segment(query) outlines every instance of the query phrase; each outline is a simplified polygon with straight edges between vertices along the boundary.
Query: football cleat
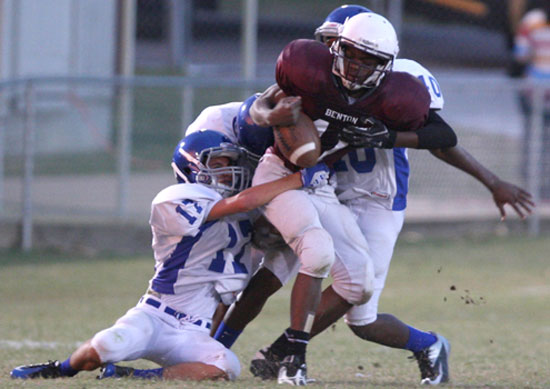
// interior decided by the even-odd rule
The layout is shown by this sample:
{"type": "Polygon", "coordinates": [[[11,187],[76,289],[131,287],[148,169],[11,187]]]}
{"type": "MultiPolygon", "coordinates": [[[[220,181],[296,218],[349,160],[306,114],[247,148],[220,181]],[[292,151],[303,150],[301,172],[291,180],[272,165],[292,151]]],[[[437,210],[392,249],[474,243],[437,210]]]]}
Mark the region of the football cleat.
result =
{"type": "Polygon", "coordinates": [[[278,384],[288,384],[294,386],[303,386],[307,385],[308,381],[307,376],[307,367],[305,361],[305,354],[303,355],[290,355],[286,356],[280,364],[278,375],[278,384]]]}
{"type": "Polygon", "coordinates": [[[60,362],[57,360],[51,361],[51,360],[46,363],[30,365],[25,365],[17,367],[11,371],[10,376],[14,379],[24,379],[47,378],[56,378],[61,377],[60,362]]]}
{"type": "Polygon", "coordinates": [[[437,341],[432,345],[421,351],[414,353],[414,357],[417,361],[421,374],[421,385],[436,385],[450,381],[449,380],[449,375],[448,360],[450,352],[450,345],[446,338],[439,334],[433,333],[437,337],[437,341]]]}
{"type": "Polygon", "coordinates": [[[252,360],[250,364],[250,370],[253,375],[261,378],[264,380],[273,380],[277,378],[281,362],[281,360],[278,356],[273,353],[269,347],[264,347],[257,352],[255,356],[252,360]]]}
{"type": "Polygon", "coordinates": [[[123,366],[119,366],[109,363],[100,369],[100,374],[95,378],[99,379],[110,378],[119,378],[128,377],[133,375],[134,368],[123,366]]]}

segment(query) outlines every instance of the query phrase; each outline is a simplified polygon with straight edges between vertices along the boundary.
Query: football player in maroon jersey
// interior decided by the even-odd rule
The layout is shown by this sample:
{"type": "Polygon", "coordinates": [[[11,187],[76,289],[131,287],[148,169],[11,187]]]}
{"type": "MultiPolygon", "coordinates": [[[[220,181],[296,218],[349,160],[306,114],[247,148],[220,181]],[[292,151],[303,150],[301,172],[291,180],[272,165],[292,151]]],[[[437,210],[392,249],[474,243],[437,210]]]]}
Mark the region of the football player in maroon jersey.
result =
{"type": "MultiPolygon", "coordinates": [[[[417,78],[405,73],[390,73],[391,68],[398,51],[397,37],[391,24],[382,16],[374,14],[367,14],[350,19],[332,51],[319,42],[308,40],[296,40],[287,45],[279,57],[276,70],[277,86],[271,87],[253,105],[250,113],[255,123],[264,126],[289,124],[295,120],[296,112],[301,109],[314,120],[322,119],[330,124],[321,137],[323,151],[334,149],[340,139],[355,147],[366,145],[391,148],[397,145],[411,147],[447,147],[456,144],[456,137],[451,128],[434,113],[429,111],[430,97],[424,85],[417,78]]],[[[296,328],[291,327],[265,352],[283,361],[278,373],[280,382],[299,375],[301,369],[305,371],[305,364],[299,354],[304,354],[311,327],[296,328]],[[284,363],[286,358],[299,363],[284,363]]],[[[334,282],[335,300],[330,313],[335,319],[341,317],[352,305],[362,303],[351,297],[361,287],[350,283],[341,287],[334,282]]],[[[316,298],[316,289],[312,287],[318,279],[305,277],[300,273],[293,290],[309,291],[298,299],[293,296],[291,315],[300,313],[300,306],[313,307],[307,303],[316,298]]],[[[268,207],[267,218],[280,230],[287,241],[284,229],[273,214],[284,214],[284,209],[272,209],[268,207]]],[[[348,271],[350,256],[336,248],[348,271]]]]}
{"type": "MultiPolygon", "coordinates": [[[[368,47],[357,45],[353,38],[354,32],[348,30],[348,36],[343,36],[332,49],[334,57],[324,47],[305,40],[290,43],[281,54],[277,66],[277,84],[269,88],[252,110],[256,122],[264,126],[275,124],[293,124],[302,105],[307,114],[314,119],[321,118],[329,122],[329,129],[322,138],[324,150],[330,149],[340,137],[353,146],[366,147],[412,147],[438,150],[453,145],[454,133],[434,111],[427,113],[428,119],[425,124],[421,118],[422,109],[421,98],[415,99],[415,94],[420,93],[414,85],[415,78],[403,73],[389,73],[390,63],[396,56],[391,54],[395,48],[388,39],[377,44],[382,54],[368,47]],[[418,132],[396,132],[420,128],[418,132]],[[366,112],[374,116],[365,118],[362,112],[366,112]]],[[[320,332],[346,312],[350,305],[330,287],[323,294],[323,299],[312,330],[312,336],[320,332]]],[[[376,340],[381,336],[372,338],[361,333],[362,327],[354,326],[353,330],[359,337],[402,349],[400,336],[390,343],[376,340]]],[[[266,288],[270,277],[261,270],[254,279],[263,286],[263,293],[270,294],[280,287],[266,288]]],[[[425,374],[431,384],[447,381],[448,377],[447,371],[433,375],[429,372],[422,372],[423,381],[425,374]]],[[[250,319],[241,318],[243,324],[237,325],[239,316],[237,307],[228,321],[233,327],[242,329],[250,319]]],[[[281,358],[273,353],[274,348],[260,350],[259,359],[281,358]]],[[[383,333],[391,335],[392,320],[382,320],[377,324],[390,328],[383,333]]],[[[501,210],[504,203],[512,204],[516,210],[515,201],[498,201],[495,196],[495,201],[501,210]]],[[[528,202],[520,196],[518,203],[528,211],[528,202]]],[[[466,170],[485,184],[484,175],[466,170]]],[[[261,309],[263,301],[252,310],[254,317],[261,309]]],[[[408,332],[408,327],[390,315],[384,315],[393,319],[408,332]]],[[[371,30],[368,36],[378,36],[371,30]]],[[[241,298],[241,304],[245,304],[246,298],[241,298]]],[[[465,168],[449,162],[459,168],[465,168]]]]}

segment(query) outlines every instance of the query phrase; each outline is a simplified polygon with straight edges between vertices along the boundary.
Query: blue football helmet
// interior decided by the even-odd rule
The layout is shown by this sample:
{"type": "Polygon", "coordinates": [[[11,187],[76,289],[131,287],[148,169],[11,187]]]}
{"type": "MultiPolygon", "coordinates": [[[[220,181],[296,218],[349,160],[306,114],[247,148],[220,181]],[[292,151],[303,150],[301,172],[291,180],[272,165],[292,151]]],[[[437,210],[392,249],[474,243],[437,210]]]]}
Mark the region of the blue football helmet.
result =
{"type": "Polygon", "coordinates": [[[235,145],[225,136],[213,130],[201,130],[186,136],[179,142],[174,151],[171,165],[178,183],[198,183],[211,187],[224,197],[230,196],[243,190],[249,186],[251,176],[246,151],[235,145]],[[210,160],[218,157],[227,157],[230,161],[228,167],[210,168],[210,160]]]}
{"type": "Polygon", "coordinates": [[[322,25],[317,28],[314,33],[315,39],[323,43],[327,44],[327,41],[331,41],[338,37],[340,27],[342,26],[347,19],[360,13],[369,12],[373,12],[365,7],[358,5],[343,5],[333,10],[326,18],[322,25]]]}
{"type": "Polygon", "coordinates": [[[259,95],[260,94],[255,94],[246,99],[242,104],[233,122],[233,128],[238,140],[239,144],[249,152],[249,158],[257,164],[260,158],[264,153],[266,149],[274,144],[273,127],[262,127],[255,124],[250,116],[250,108],[259,95]]]}

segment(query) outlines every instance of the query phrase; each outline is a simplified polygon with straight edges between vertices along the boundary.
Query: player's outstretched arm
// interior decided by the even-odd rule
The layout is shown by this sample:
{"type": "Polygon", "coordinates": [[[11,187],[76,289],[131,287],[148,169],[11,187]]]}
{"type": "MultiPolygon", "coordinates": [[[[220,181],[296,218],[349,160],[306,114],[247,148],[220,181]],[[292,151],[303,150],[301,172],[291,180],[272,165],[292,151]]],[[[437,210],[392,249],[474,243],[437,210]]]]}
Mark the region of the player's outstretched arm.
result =
{"type": "Polygon", "coordinates": [[[455,146],[457,143],[457,137],[454,131],[435,110],[430,110],[427,121],[423,127],[416,131],[397,132],[394,147],[403,147],[421,149],[432,149],[447,148],[455,146]]]}
{"type": "Polygon", "coordinates": [[[504,220],[506,216],[505,205],[509,204],[522,219],[532,212],[532,208],[536,206],[532,199],[532,195],[523,189],[508,182],[502,180],[496,175],[484,166],[463,148],[459,146],[449,148],[429,150],[433,155],[450,165],[455,167],[469,174],[486,186],[493,195],[493,199],[501,214],[501,220],[504,220]]]}
{"type": "Polygon", "coordinates": [[[277,180],[249,188],[233,196],[221,200],[214,205],[208,216],[207,221],[214,220],[233,214],[244,212],[248,212],[256,208],[266,204],[278,195],[288,190],[297,189],[302,187],[301,178],[299,172],[277,180]]]}
{"type": "Polygon", "coordinates": [[[457,144],[457,138],[453,129],[437,114],[435,110],[430,110],[427,120],[423,127],[415,131],[398,131],[390,129],[382,122],[374,118],[369,118],[364,121],[361,126],[349,126],[341,130],[340,139],[346,142],[353,147],[393,148],[397,147],[421,149],[433,149],[453,147],[457,144]]]}
{"type": "Polygon", "coordinates": [[[294,189],[319,187],[327,184],[330,174],[328,166],[322,162],[312,167],[303,169],[299,172],[286,176],[277,180],[249,188],[233,196],[218,201],[212,208],[206,220],[215,220],[233,214],[250,211],[266,204],[283,192],[294,189]]]}
{"type": "Polygon", "coordinates": [[[293,96],[286,96],[276,83],[268,88],[259,96],[250,108],[250,115],[255,124],[264,127],[268,127],[277,125],[286,126],[294,125],[298,120],[299,114],[301,111],[301,97],[293,96]]]}

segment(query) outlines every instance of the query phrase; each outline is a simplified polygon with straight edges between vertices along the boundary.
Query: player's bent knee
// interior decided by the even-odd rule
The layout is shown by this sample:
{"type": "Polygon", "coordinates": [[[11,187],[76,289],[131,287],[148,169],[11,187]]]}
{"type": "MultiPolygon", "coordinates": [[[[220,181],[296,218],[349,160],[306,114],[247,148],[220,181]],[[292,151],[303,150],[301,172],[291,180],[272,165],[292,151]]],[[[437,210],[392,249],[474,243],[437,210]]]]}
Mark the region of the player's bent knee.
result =
{"type": "Polygon", "coordinates": [[[369,301],[373,294],[373,289],[369,288],[364,285],[360,285],[355,288],[352,292],[349,297],[348,302],[353,305],[359,305],[367,303],[369,301]]]}
{"type": "Polygon", "coordinates": [[[373,294],[373,289],[371,288],[363,288],[362,292],[360,297],[354,305],[359,305],[367,303],[369,301],[373,294]]]}
{"type": "Polygon", "coordinates": [[[225,366],[224,371],[225,371],[227,375],[229,380],[234,380],[239,376],[241,372],[241,368],[240,363],[236,355],[230,350],[226,350],[225,362],[225,366]]]}
{"type": "Polygon", "coordinates": [[[228,349],[224,349],[212,356],[206,361],[203,363],[210,364],[225,372],[227,379],[231,380],[235,380],[239,376],[241,372],[241,367],[238,358],[234,352],[228,349]]]}
{"type": "Polygon", "coordinates": [[[370,300],[373,295],[374,291],[374,272],[371,263],[368,264],[371,266],[367,266],[366,274],[362,281],[363,282],[355,282],[351,284],[351,288],[350,298],[349,302],[354,305],[361,305],[366,303],[370,300]]]}
{"type": "Polygon", "coordinates": [[[320,228],[312,228],[304,233],[301,237],[296,251],[301,263],[300,273],[306,274],[314,277],[323,278],[327,277],[335,259],[334,248],[332,239],[328,232],[320,228]]]}
{"type": "Polygon", "coordinates": [[[350,304],[355,305],[361,305],[367,303],[373,295],[372,283],[363,284],[355,283],[349,283],[345,285],[339,285],[336,281],[333,285],[333,288],[338,295],[339,295],[350,304]]]}
{"type": "Polygon", "coordinates": [[[99,332],[92,338],[91,343],[92,346],[100,357],[102,363],[115,362],[127,359],[134,359],[139,356],[134,354],[141,348],[136,343],[136,338],[145,339],[148,334],[143,334],[144,336],[136,337],[135,329],[122,325],[116,325],[112,327],[99,332]]]}
{"type": "Polygon", "coordinates": [[[382,292],[382,288],[376,288],[372,296],[366,304],[357,305],[353,307],[345,314],[344,318],[346,323],[351,327],[363,327],[375,322],[378,316],[378,306],[380,297],[382,292]]]}
{"type": "Polygon", "coordinates": [[[99,356],[102,363],[114,362],[122,360],[121,355],[126,346],[126,342],[120,342],[119,339],[125,339],[120,333],[114,332],[112,327],[108,329],[103,330],[96,334],[92,339],[91,344],[99,356]]]}

